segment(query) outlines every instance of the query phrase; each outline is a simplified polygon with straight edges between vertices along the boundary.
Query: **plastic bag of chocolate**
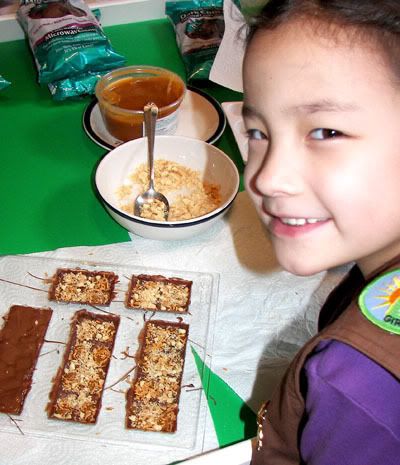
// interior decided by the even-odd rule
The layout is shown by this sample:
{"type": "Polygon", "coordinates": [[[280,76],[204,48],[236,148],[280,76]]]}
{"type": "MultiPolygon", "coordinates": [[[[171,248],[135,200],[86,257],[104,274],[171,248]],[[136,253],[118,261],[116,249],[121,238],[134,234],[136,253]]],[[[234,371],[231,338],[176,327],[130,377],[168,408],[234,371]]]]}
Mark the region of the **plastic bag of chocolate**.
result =
{"type": "Polygon", "coordinates": [[[166,13],[174,25],[177,43],[182,55],[187,72],[188,81],[208,79],[210,71],[212,65],[223,35],[225,26],[223,15],[223,0],[197,0],[185,1],[167,1],[166,6],[166,13]]]}
{"type": "Polygon", "coordinates": [[[40,84],[48,84],[66,80],[72,80],[79,85],[79,79],[86,79],[86,84],[81,86],[77,85],[75,89],[64,93],[60,99],[77,96],[83,93],[93,93],[96,79],[90,81],[86,78],[88,74],[96,75],[124,65],[126,60],[123,56],[115,52],[94,14],[88,7],[83,0],[21,0],[20,6],[17,12],[18,19],[28,37],[38,71],[38,79],[40,84]]]}
{"type": "Polygon", "coordinates": [[[0,75],[0,90],[1,90],[9,86],[11,83],[4,78],[4,77],[0,75]]]}
{"type": "Polygon", "coordinates": [[[54,100],[60,101],[72,97],[93,93],[98,80],[105,74],[110,71],[106,70],[101,72],[89,72],[52,82],[47,85],[54,100]]]}

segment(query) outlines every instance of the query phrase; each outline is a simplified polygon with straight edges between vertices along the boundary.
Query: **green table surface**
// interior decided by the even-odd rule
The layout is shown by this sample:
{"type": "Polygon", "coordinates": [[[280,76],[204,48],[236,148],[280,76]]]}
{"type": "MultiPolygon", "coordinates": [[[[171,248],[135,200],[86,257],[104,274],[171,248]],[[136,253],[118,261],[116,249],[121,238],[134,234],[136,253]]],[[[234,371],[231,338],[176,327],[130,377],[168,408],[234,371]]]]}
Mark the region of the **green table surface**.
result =
{"type": "MultiPolygon", "coordinates": [[[[35,65],[27,40],[0,43],[0,73],[13,84],[0,92],[0,138],[1,142],[0,199],[0,255],[46,251],[61,247],[85,245],[100,245],[128,241],[128,233],[110,217],[96,197],[92,183],[94,168],[106,151],[87,137],[82,125],[82,115],[91,98],[90,96],[74,101],[54,102],[47,88],[38,85],[35,65]]],[[[139,64],[156,65],[170,69],[185,78],[185,68],[175,41],[175,33],[168,19],[106,27],[105,31],[115,49],[126,57],[128,65],[139,64]]],[[[215,144],[233,159],[242,174],[243,164],[231,130],[228,124],[222,136],[215,144]]],[[[200,88],[222,102],[242,99],[242,95],[207,81],[200,88]]]]}
{"type": "MultiPolygon", "coordinates": [[[[92,246],[128,241],[129,234],[111,218],[96,197],[93,185],[93,175],[96,164],[107,151],[88,138],[82,126],[83,112],[91,100],[89,96],[79,100],[54,103],[47,88],[38,86],[36,68],[27,41],[19,40],[0,44],[0,74],[13,83],[0,93],[0,139],[1,143],[0,198],[0,255],[28,253],[51,250],[61,247],[87,245],[92,246]]],[[[175,39],[173,27],[167,19],[107,27],[105,31],[115,49],[127,58],[127,65],[148,64],[169,68],[185,78],[185,69],[175,39]]],[[[206,367],[204,372],[202,362],[194,353],[200,372],[205,373],[209,382],[208,401],[220,446],[253,436],[255,432],[254,414],[229,386],[206,367]]],[[[223,134],[215,144],[234,160],[241,174],[243,173],[243,162],[230,128],[228,124],[223,134]]],[[[219,102],[241,100],[242,95],[207,81],[198,87],[216,98],[219,102]]]]}

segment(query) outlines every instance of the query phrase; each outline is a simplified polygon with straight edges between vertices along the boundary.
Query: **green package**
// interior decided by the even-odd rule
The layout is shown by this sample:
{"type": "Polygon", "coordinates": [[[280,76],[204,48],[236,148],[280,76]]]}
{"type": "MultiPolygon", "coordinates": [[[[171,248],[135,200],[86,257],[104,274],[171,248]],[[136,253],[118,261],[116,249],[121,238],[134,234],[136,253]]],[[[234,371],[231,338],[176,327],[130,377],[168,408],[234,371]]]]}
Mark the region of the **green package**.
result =
{"type": "Polygon", "coordinates": [[[223,15],[223,0],[196,0],[188,1],[167,1],[166,6],[166,13],[174,25],[177,43],[180,50],[186,68],[188,81],[208,79],[210,71],[223,36],[225,27],[223,15]]]}
{"type": "Polygon", "coordinates": [[[11,83],[5,79],[5,78],[0,75],[0,90],[1,90],[9,86],[11,83]]]}
{"type": "MultiPolygon", "coordinates": [[[[83,0],[21,0],[17,15],[19,21],[28,37],[38,71],[38,79],[40,84],[48,84],[64,80],[74,80],[81,90],[85,89],[85,93],[93,93],[96,80],[86,78],[88,74],[94,75],[106,72],[124,65],[126,60],[123,56],[115,52],[94,14],[88,7],[83,0]],[[86,79],[86,83],[80,86],[78,84],[80,78],[86,79]]],[[[75,96],[81,93],[72,93],[65,96],[75,96]]]]}
{"type": "Polygon", "coordinates": [[[76,76],[49,83],[48,86],[51,94],[54,100],[59,101],[87,94],[92,94],[98,80],[105,74],[109,72],[108,70],[100,72],[89,72],[76,76]]]}

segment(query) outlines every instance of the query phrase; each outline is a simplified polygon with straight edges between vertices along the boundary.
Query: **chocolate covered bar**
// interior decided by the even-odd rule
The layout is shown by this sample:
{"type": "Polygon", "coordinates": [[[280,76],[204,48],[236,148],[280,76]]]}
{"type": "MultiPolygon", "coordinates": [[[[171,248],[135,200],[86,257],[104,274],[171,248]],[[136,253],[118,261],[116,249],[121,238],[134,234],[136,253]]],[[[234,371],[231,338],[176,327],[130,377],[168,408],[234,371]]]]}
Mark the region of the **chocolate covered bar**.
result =
{"type": "Polygon", "coordinates": [[[187,324],[153,320],[146,323],[142,334],[142,343],[137,359],[136,377],[127,394],[126,419],[126,428],[146,431],[175,432],[177,428],[177,418],[179,407],[179,401],[189,327],[187,324]]]}
{"type": "Polygon", "coordinates": [[[192,281],[185,280],[180,278],[169,278],[159,275],[146,275],[132,275],[130,286],[127,294],[125,303],[127,308],[169,312],[176,313],[187,313],[190,302],[192,281]]]}
{"type": "Polygon", "coordinates": [[[89,424],[96,422],[101,406],[101,399],[120,319],[118,315],[102,315],[91,313],[85,310],[81,310],[75,313],[71,325],[71,330],[64,356],[63,362],[56,375],[47,408],[49,418],[55,418],[89,424]]]}
{"type": "Polygon", "coordinates": [[[49,291],[49,300],[62,302],[75,303],[79,303],[95,305],[109,305],[115,296],[114,287],[118,280],[118,276],[112,272],[100,271],[91,271],[80,269],[58,269],[52,279],[52,285],[49,291]]]}
{"type": "Polygon", "coordinates": [[[33,374],[52,314],[52,310],[48,308],[36,308],[25,306],[13,305],[4,318],[5,322],[0,332],[0,412],[11,414],[21,414],[26,396],[31,388],[33,374]]]}

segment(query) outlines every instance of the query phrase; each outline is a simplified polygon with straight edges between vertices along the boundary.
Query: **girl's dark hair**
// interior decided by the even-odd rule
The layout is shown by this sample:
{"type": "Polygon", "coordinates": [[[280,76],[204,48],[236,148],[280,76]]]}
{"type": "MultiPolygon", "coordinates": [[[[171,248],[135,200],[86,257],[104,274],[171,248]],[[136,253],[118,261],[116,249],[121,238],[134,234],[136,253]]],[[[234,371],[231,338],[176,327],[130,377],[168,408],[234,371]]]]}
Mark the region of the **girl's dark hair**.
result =
{"type": "Polygon", "coordinates": [[[371,40],[381,47],[388,59],[396,76],[400,76],[400,0],[269,0],[257,17],[248,19],[248,29],[247,42],[250,43],[256,32],[261,29],[273,29],[284,23],[300,18],[306,18],[335,26],[347,26],[349,30],[356,31],[360,37],[371,40]]]}
{"type": "Polygon", "coordinates": [[[250,27],[249,36],[251,37],[255,31],[261,28],[271,29],[286,21],[293,19],[297,16],[310,16],[351,26],[372,28],[386,31],[395,34],[400,34],[400,1],[396,0],[379,1],[375,0],[269,0],[259,15],[250,21],[250,27]]]}

